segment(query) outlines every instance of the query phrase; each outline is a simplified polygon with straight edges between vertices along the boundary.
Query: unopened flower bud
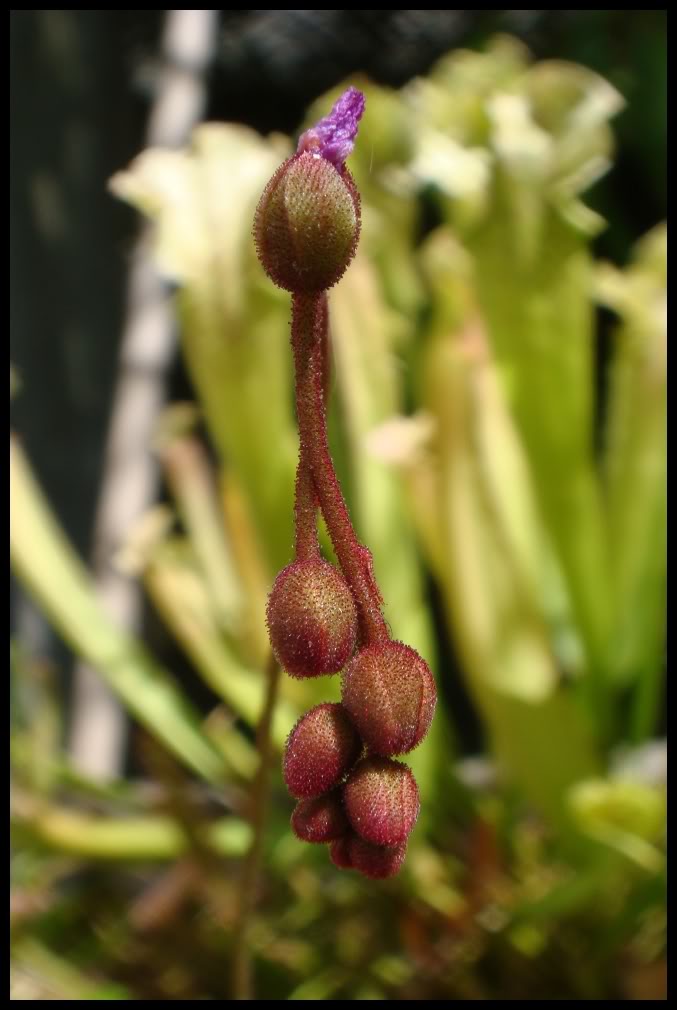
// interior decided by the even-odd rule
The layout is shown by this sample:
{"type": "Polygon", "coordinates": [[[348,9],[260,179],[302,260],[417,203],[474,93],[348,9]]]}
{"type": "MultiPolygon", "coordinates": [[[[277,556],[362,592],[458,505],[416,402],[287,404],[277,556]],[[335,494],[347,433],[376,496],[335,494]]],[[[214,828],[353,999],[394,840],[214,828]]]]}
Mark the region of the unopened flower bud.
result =
{"type": "Polygon", "coordinates": [[[267,620],[272,648],[279,663],[290,675],[301,678],[335,673],[342,669],[354,650],[357,632],[357,616],[354,601],[348,585],[339,570],[321,558],[293,562],[279,574],[270,595],[267,608],[267,620]]]}
{"type": "Polygon", "coordinates": [[[411,770],[399,762],[379,757],[368,757],[361,761],[350,774],[344,787],[343,799],[345,811],[354,830],[366,841],[378,846],[395,846],[405,841],[416,823],[420,806],[418,788],[411,770]]]}
{"type": "Polygon", "coordinates": [[[297,722],[287,741],[283,762],[283,774],[289,792],[297,799],[317,797],[337,786],[359,757],[362,750],[362,741],[341,703],[323,703],[310,710],[297,722]]]}
{"type": "Polygon", "coordinates": [[[263,193],[255,215],[254,235],[258,256],[267,274],[276,285],[290,292],[305,294],[321,292],[333,286],[344,273],[354,254],[360,232],[360,205],[356,188],[348,170],[338,171],[331,162],[314,153],[307,151],[291,158],[278,169],[263,193]]]}
{"type": "Polygon", "coordinates": [[[335,104],[330,114],[301,136],[296,154],[280,167],[264,190],[255,215],[254,236],[259,259],[271,280],[283,289],[299,294],[320,292],[334,285],[342,275],[353,257],[360,232],[360,209],[359,196],[351,176],[345,167],[345,160],[351,152],[364,106],[364,95],[350,87],[335,104]]]}
{"type": "Polygon", "coordinates": [[[375,753],[385,756],[407,753],[419,744],[428,731],[433,718],[436,702],[436,692],[434,680],[428,666],[415,650],[399,642],[387,642],[369,646],[359,652],[345,669],[342,682],[342,701],[368,747],[375,753]]]}
{"type": "Polygon", "coordinates": [[[355,869],[371,879],[385,879],[398,873],[405,859],[407,848],[407,841],[394,846],[376,846],[351,832],[332,842],[330,849],[330,857],[335,866],[341,869],[355,869]]]}
{"type": "Polygon", "coordinates": [[[314,798],[299,801],[292,815],[291,824],[295,834],[301,840],[312,843],[326,843],[342,837],[349,831],[349,826],[342,804],[339,790],[335,790],[331,793],[314,798]]]}
{"type": "Polygon", "coordinates": [[[338,869],[349,869],[353,868],[352,858],[350,852],[350,847],[351,835],[347,835],[333,841],[330,846],[329,852],[331,860],[338,869]]]}
{"type": "Polygon", "coordinates": [[[357,835],[349,836],[348,849],[352,867],[371,879],[385,879],[396,875],[402,867],[407,852],[407,841],[402,842],[394,846],[381,846],[373,845],[357,835]]]}

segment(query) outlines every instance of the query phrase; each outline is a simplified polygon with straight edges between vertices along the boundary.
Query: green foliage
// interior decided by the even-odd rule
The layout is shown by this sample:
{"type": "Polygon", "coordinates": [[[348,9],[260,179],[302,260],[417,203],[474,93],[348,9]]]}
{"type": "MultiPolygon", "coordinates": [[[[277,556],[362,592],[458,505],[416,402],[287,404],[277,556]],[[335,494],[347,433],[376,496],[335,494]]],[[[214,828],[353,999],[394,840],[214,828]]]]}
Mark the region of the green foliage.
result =
{"type": "MultiPolygon", "coordinates": [[[[329,300],[335,371],[331,425],[336,457],[359,536],[371,549],[394,637],[414,645],[435,671],[442,703],[430,735],[411,758],[424,805],[403,876],[385,886],[351,879],[294,839],[287,824],[291,806],[275,774],[265,855],[266,886],[252,939],[259,998],[612,998],[638,991],[636,974],[662,962],[665,810],[663,782],[612,766],[619,746],[645,743],[656,733],[663,688],[666,562],[666,232],[661,225],[642,241],[625,269],[594,261],[591,242],[604,224],[582,201],[582,193],[612,165],[611,118],[623,104],[612,85],[580,65],[531,62],[517,42],[498,38],[484,53],[456,52],[398,94],[362,81],[368,105],[351,165],[363,202],[363,238],[355,261],[329,300]],[[471,783],[456,764],[448,672],[441,663],[425,576],[434,579],[469,692],[482,719],[496,780],[489,788],[471,783]],[[595,342],[600,305],[615,315],[606,397],[598,404],[595,342]]],[[[264,140],[240,126],[200,126],[186,151],[145,151],[111,186],[154,222],[157,266],[177,283],[183,351],[217,457],[216,472],[176,406],[164,418],[156,445],[177,509],[153,510],[131,534],[118,561],[134,574],[220,705],[204,723],[142,644],[112,626],[99,609],[89,578],[58,529],[17,444],[12,446],[12,559],[16,572],[73,649],[93,663],[148,733],[192,773],[223,791],[229,812],[218,820],[199,803],[176,799],[190,791],[180,767],[155,753],[148,767],[173,799],[154,811],[131,783],[99,787],[77,780],[46,722],[14,713],[15,825],[26,859],[14,867],[14,887],[29,894],[42,885],[52,852],[85,862],[190,860],[192,875],[162,922],[163,935],[180,948],[180,911],[188,901],[198,928],[177,961],[181,982],[162,983],[159,967],[142,995],[76,995],[93,987],[77,977],[69,998],[227,998],[222,949],[236,933],[233,874],[223,873],[223,859],[235,866],[249,840],[241,794],[248,789],[258,761],[247,731],[260,719],[265,685],[265,599],[275,572],[290,560],[295,453],[287,299],[266,281],[253,253],[251,226],[256,199],[290,146],[283,137],[264,140]]],[[[124,905],[119,894],[96,916],[99,953],[112,977],[125,979],[135,941],[151,964],[159,955],[138,922],[120,933],[124,905]]],[[[284,678],[271,730],[277,752],[300,711],[326,696],[326,685],[284,678]]],[[[30,943],[20,922],[17,961],[59,976],[59,943],[43,909],[30,943]]],[[[37,674],[18,661],[13,674],[21,699],[37,674]]],[[[44,886],[56,905],[61,869],[44,886]]],[[[308,112],[310,122],[329,108],[333,93],[308,112]]]]}

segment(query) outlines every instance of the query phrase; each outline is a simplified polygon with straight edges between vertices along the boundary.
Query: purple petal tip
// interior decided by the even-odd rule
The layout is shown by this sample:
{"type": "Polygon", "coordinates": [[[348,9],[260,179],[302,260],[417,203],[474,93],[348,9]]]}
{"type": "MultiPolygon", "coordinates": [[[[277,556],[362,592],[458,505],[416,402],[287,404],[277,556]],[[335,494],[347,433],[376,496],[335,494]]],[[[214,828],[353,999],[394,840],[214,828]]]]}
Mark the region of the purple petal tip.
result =
{"type": "Polygon", "coordinates": [[[329,115],[320,120],[317,124],[301,135],[296,153],[308,151],[316,153],[330,162],[340,170],[353,149],[359,122],[365,109],[365,99],[363,93],[351,86],[342,95],[334,105],[329,115]]]}

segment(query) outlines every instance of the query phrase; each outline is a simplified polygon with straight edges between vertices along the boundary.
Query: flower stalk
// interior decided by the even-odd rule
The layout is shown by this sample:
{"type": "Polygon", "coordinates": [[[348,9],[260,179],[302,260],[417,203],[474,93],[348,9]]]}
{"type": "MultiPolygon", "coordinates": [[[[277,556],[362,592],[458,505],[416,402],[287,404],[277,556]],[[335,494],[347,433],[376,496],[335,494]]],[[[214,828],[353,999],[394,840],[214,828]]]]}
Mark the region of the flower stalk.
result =
{"type": "Polygon", "coordinates": [[[360,231],[360,200],[345,161],[351,152],[364,106],[364,97],[352,87],[341,96],[329,115],[301,136],[297,153],[277,170],[261,197],[253,226],[257,252],[269,278],[292,295],[291,335],[300,448],[295,491],[295,559],[278,575],[268,600],[267,619],[273,652],[283,668],[294,677],[312,677],[342,671],[342,703],[319,705],[300,719],[288,739],[283,768],[288,791],[298,802],[291,821],[296,837],[309,843],[331,843],[330,856],[337,868],[354,869],[375,880],[395,875],[403,865],[408,837],[419,814],[418,789],[410,769],[391,758],[411,751],[425,737],[435,712],[435,684],[426,662],[410,647],[392,640],[382,611],[383,601],[373,571],[371,552],[357,538],[329,450],[326,410],[329,381],[329,325],[327,291],[340,279],[354,255],[360,231]],[[322,514],[338,560],[338,569],[322,559],[317,530],[318,510],[322,514]]]}
{"type": "MultiPolygon", "coordinates": [[[[324,391],[328,370],[322,350],[327,341],[327,296],[323,293],[319,295],[294,295],[292,301],[292,343],[296,375],[296,395],[301,451],[301,464],[310,466],[313,485],[341,568],[356,601],[360,626],[360,641],[365,645],[389,640],[389,632],[381,610],[382,600],[373,574],[371,554],[357,539],[329,451],[324,391]]],[[[297,498],[297,512],[305,522],[310,511],[307,505],[301,509],[297,498]]],[[[301,491],[307,493],[307,484],[300,483],[301,491]]]]}

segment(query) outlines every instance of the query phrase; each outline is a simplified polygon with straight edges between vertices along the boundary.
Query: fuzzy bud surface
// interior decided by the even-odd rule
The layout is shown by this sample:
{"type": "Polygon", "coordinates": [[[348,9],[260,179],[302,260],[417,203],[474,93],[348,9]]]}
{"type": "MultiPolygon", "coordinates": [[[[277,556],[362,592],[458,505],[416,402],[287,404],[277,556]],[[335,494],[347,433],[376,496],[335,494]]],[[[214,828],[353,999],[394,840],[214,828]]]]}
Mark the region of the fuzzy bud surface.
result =
{"type": "Polygon", "coordinates": [[[436,690],[433,676],[428,666],[415,650],[401,642],[387,642],[365,647],[355,656],[344,672],[342,682],[342,701],[366,743],[374,753],[384,756],[408,753],[420,743],[427,733],[433,718],[436,704],[436,690]]]}
{"type": "Polygon", "coordinates": [[[405,841],[416,823],[420,807],[418,787],[410,769],[399,762],[379,757],[368,757],[361,761],[350,774],[344,788],[344,805],[348,819],[356,833],[366,841],[379,846],[395,846],[405,841]]]}
{"type": "Polygon", "coordinates": [[[288,739],[283,760],[283,775],[289,792],[297,799],[313,798],[329,791],[337,785],[358,759],[362,750],[362,743],[358,734],[341,703],[323,703],[310,710],[297,722],[288,739]]]}
{"type": "Polygon", "coordinates": [[[267,274],[274,283],[285,290],[301,294],[319,293],[333,286],[342,277],[354,254],[360,233],[360,201],[355,185],[347,169],[338,170],[332,162],[308,150],[286,161],[277,171],[265,189],[256,211],[254,223],[254,237],[258,256],[267,274]]]}
{"type": "Polygon", "coordinates": [[[353,598],[345,579],[335,567],[320,558],[292,562],[278,575],[270,595],[267,608],[267,620],[272,648],[279,663],[291,676],[302,678],[334,673],[342,669],[354,650],[357,632],[357,615],[353,598]]]}
{"type": "Polygon", "coordinates": [[[349,825],[342,804],[339,789],[319,797],[299,801],[291,817],[291,823],[293,831],[300,840],[312,843],[326,843],[342,837],[349,832],[349,825]]]}

